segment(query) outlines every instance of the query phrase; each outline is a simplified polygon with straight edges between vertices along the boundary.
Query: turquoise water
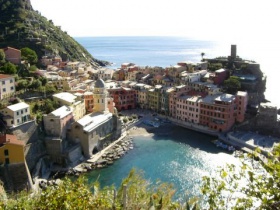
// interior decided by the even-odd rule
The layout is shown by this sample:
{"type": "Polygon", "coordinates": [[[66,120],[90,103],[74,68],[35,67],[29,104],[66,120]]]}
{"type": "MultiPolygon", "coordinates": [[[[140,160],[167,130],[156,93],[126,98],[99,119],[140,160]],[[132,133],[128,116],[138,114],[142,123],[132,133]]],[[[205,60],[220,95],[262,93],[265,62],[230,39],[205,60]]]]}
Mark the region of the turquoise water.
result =
{"type": "Polygon", "coordinates": [[[216,138],[179,127],[172,127],[172,132],[166,136],[161,135],[147,136],[138,136],[133,138],[134,145],[134,149],[129,151],[125,156],[118,160],[112,165],[106,168],[93,171],[88,174],[89,181],[92,182],[98,179],[102,186],[113,185],[117,187],[121,184],[122,179],[128,175],[129,171],[133,168],[144,171],[144,177],[152,183],[154,183],[158,180],[165,182],[172,183],[176,191],[175,199],[184,200],[186,193],[191,196],[199,196],[200,194],[201,178],[205,175],[214,175],[219,166],[223,166],[227,163],[234,163],[238,164],[239,160],[235,158],[229,153],[216,147],[211,141],[216,138]]]}

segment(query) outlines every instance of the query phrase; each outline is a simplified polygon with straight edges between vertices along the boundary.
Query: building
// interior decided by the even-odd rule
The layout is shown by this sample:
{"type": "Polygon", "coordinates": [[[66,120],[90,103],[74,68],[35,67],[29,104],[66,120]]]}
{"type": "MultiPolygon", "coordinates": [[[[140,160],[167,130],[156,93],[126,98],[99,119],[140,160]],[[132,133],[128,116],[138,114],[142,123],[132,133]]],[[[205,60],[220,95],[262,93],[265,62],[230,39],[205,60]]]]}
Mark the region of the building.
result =
{"type": "Polygon", "coordinates": [[[234,125],[235,121],[235,112],[236,108],[235,101],[235,96],[230,94],[223,94],[219,95],[215,95],[213,96],[209,95],[204,98],[201,99],[200,108],[200,116],[199,123],[210,128],[211,129],[221,132],[227,131],[234,125]]]}
{"type": "Polygon", "coordinates": [[[247,109],[248,101],[248,93],[246,93],[248,92],[238,91],[236,95],[236,108],[237,106],[236,121],[239,122],[243,122],[245,118],[245,114],[247,109]]]}
{"type": "Polygon", "coordinates": [[[62,93],[55,94],[54,93],[53,98],[59,102],[61,106],[65,105],[73,108],[73,112],[74,120],[78,120],[82,118],[85,114],[86,112],[84,99],[82,95],[80,96],[75,95],[67,92],[60,92],[62,93]]]}
{"type": "Polygon", "coordinates": [[[77,121],[72,124],[70,133],[69,134],[72,142],[77,143],[81,145],[84,156],[88,158],[98,151],[103,149],[103,146],[106,139],[112,137],[114,129],[113,117],[112,113],[92,113],[83,117],[83,118],[77,121]]]}
{"type": "Polygon", "coordinates": [[[93,112],[94,103],[93,92],[85,92],[84,94],[85,108],[87,113],[89,113],[93,112]]]}
{"type": "Polygon", "coordinates": [[[19,163],[23,163],[25,162],[24,149],[24,142],[17,139],[15,135],[4,134],[0,134],[0,165],[2,164],[6,164],[6,165],[10,164],[19,163]]]}
{"type": "Polygon", "coordinates": [[[67,128],[70,128],[71,123],[74,122],[73,114],[72,109],[73,111],[73,108],[68,106],[63,106],[59,108],[48,114],[43,116],[44,125],[45,131],[48,136],[57,137],[61,138],[62,140],[66,138],[67,128]]]}
{"type": "Polygon", "coordinates": [[[116,136],[115,135],[116,130],[120,130],[117,120],[114,119],[113,114],[109,112],[108,103],[108,99],[109,99],[105,84],[102,79],[98,79],[95,84],[94,93],[93,91],[94,101],[94,112],[87,115],[72,124],[71,129],[69,132],[69,137],[72,143],[77,143],[81,145],[84,156],[88,158],[98,151],[103,149],[105,142],[115,140],[116,136]]]}
{"type": "Polygon", "coordinates": [[[215,73],[216,74],[211,75],[210,78],[216,86],[217,85],[221,85],[229,76],[229,72],[227,70],[223,69],[218,69],[220,70],[216,70],[215,73]]]}
{"type": "Polygon", "coordinates": [[[153,110],[154,111],[159,112],[161,109],[161,93],[162,85],[156,85],[155,87],[148,90],[148,105],[149,109],[153,110]]]}
{"type": "Polygon", "coordinates": [[[0,100],[11,96],[15,93],[15,80],[14,76],[4,74],[0,74],[0,100]]]}
{"type": "Polygon", "coordinates": [[[200,104],[201,96],[197,95],[191,96],[193,95],[181,95],[176,101],[176,119],[186,122],[189,122],[197,124],[199,123],[200,104]]]}
{"type": "Polygon", "coordinates": [[[11,47],[7,47],[2,50],[4,51],[6,60],[12,63],[17,65],[21,63],[21,51],[17,49],[11,47]]]}
{"type": "Polygon", "coordinates": [[[119,88],[109,89],[108,91],[110,95],[113,99],[114,100],[115,106],[118,111],[130,109],[134,109],[136,106],[136,90],[134,90],[130,88],[121,87],[119,88]]]}
{"type": "Polygon", "coordinates": [[[1,173],[2,173],[7,175],[2,176],[4,182],[9,183],[5,186],[7,191],[16,191],[30,189],[32,188],[32,181],[28,167],[25,158],[25,146],[24,142],[17,139],[15,135],[5,134],[0,134],[0,165],[5,165],[5,167],[1,167],[1,173]]]}
{"type": "Polygon", "coordinates": [[[15,127],[20,125],[30,120],[30,106],[27,104],[23,102],[18,103],[13,105],[11,105],[1,110],[0,112],[4,117],[3,116],[4,121],[8,127],[15,127]]]}

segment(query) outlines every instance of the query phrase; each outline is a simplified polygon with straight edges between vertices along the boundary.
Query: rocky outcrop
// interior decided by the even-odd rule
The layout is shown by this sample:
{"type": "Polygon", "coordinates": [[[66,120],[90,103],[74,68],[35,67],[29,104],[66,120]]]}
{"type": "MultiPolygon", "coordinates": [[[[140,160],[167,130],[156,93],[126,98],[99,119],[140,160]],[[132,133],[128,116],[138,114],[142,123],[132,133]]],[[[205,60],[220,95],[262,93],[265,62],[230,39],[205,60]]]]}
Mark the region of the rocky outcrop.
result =
{"type": "Polygon", "coordinates": [[[235,127],[239,130],[248,131],[252,131],[256,132],[260,134],[278,137],[280,137],[280,124],[277,118],[277,107],[270,103],[261,103],[258,111],[257,115],[253,117],[241,124],[235,127]]]}

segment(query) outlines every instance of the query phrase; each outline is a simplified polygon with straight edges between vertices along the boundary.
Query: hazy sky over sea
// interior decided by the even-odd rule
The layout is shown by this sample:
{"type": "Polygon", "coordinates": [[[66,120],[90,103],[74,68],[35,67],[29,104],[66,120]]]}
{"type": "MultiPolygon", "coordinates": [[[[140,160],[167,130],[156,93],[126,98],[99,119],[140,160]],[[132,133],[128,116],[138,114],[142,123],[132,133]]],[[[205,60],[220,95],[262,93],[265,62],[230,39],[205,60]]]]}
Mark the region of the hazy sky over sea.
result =
{"type": "Polygon", "coordinates": [[[131,36],[154,35],[183,36],[199,38],[216,39],[229,41],[234,40],[239,40],[243,41],[264,39],[268,38],[276,40],[280,34],[278,27],[280,18],[279,9],[277,0],[262,1],[244,0],[237,0],[233,1],[223,0],[160,0],[80,0],[31,0],[34,9],[40,11],[42,15],[52,20],[56,25],[60,26],[72,36],[131,36]]]}

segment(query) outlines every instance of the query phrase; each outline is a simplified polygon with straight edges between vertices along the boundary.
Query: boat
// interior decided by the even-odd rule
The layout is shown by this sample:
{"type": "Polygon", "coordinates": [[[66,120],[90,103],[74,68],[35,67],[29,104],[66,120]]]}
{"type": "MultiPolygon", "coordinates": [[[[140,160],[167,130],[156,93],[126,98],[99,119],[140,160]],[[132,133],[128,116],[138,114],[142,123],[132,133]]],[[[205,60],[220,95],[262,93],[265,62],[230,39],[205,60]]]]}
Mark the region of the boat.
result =
{"type": "Polygon", "coordinates": [[[144,124],[155,127],[159,127],[161,125],[159,123],[151,120],[148,120],[144,121],[144,124]]]}

